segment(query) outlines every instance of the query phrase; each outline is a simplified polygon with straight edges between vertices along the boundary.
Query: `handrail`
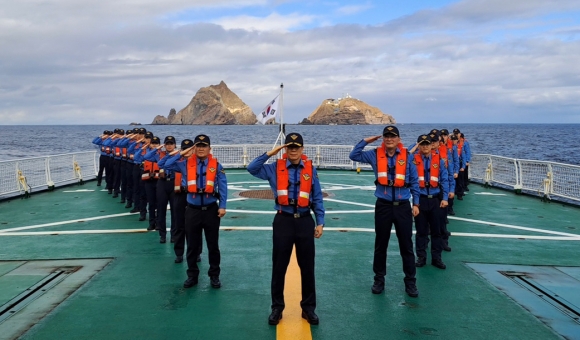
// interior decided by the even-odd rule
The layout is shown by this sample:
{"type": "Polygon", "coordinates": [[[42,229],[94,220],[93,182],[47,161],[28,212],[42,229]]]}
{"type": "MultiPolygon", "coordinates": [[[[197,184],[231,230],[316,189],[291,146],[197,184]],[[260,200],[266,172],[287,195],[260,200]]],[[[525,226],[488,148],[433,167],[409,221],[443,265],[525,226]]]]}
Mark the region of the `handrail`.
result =
{"type": "MultiPolygon", "coordinates": [[[[512,189],[518,192],[537,195],[547,199],[562,198],[580,205],[580,166],[544,161],[521,159],[485,154],[473,154],[470,162],[469,176],[471,181],[512,189]]],[[[98,171],[100,153],[96,151],[89,151],[4,161],[0,161],[0,199],[26,194],[19,173],[23,176],[30,191],[34,192],[95,179],[98,171]]],[[[343,169],[347,170],[370,169],[368,164],[353,162],[348,157],[354,146],[344,145],[306,145],[304,152],[311,157],[315,166],[321,169],[343,169]]],[[[212,152],[225,168],[244,168],[255,158],[271,149],[271,144],[242,144],[238,145],[212,145],[212,152]]],[[[274,162],[278,157],[273,155],[267,162],[274,162]]],[[[373,146],[367,146],[365,150],[373,149],[373,146]]]]}

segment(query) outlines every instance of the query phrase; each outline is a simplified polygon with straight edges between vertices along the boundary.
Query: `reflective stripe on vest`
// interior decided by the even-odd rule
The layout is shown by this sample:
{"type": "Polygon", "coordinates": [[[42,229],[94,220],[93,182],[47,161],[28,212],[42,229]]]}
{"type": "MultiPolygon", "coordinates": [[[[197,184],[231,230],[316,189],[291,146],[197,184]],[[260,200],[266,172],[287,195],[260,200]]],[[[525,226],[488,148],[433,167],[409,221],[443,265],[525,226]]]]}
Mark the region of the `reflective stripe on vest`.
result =
{"type": "MultiPolygon", "coordinates": [[[[440,162],[439,155],[435,153],[432,153],[431,158],[431,163],[429,172],[430,172],[429,184],[431,188],[436,188],[439,184],[439,164],[440,162]]],[[[421,154],[417,153],[419,154],[415,154],[414,160],[414,164],[415,164],[418,172],[419,182],[419,188],[425,188],[425,171],[421,154]]]]}
{"type": "MultiPolygon", "coordinates": [[[[208,164],[205,170],[205,179],[206,181],[204,187],[202,189],[204,193],[214,193],[215,181],[218,170],[218,163],[217,158],[215,158],[210,154],[208,157],[208,164]]],[[[197,182],[197,158],[194,154],[187,160],[187,191],[190,193],[198,193],[197,182]]]]}
{"type": "Polygon", "coordinates": [[[395,180],[391,183],[389,182],[388,175],[388,158],[386,152],[386,148],[383,142],[380,147],[376,149],[377,165],[377,182],[384,186],[405,187],[406,169],[407,149],[401,146],[400,151],[397,155],[395,167],[395,180]]]}
{"type": "MultiPolygon", "coordinates": [[[[308,159],[305,155],[302,155],[302,160],[305,166],[301,170],[299,182],[299,193],[297,199],[297,207],[309,207],[310,203],[310,195],[312,187],[312,182],[313,172],[312,161],[308,159]]],[[[277,160],[277,202],[281,205],[289,205],[288,188],[290,184],[289,173],[286,166],[287,162],[286,154],[282,159],[277,160]]]]}
{"type": "MultiPolygon", "coordinates": [[[[158,177],[159,179],[159,168],[157,162],[148,161],[144,161],[143,164],[143,169],[142,180],[149,180],[153,178],[157,179],[158,177]]],[[[143,149],[145,150],[142,150],[142,155],[146,154],[147,149],[143,149]]],[[[160,155],[161,159],[165,154],[166,153],[162,152],[161,151],[160,155]]]]}

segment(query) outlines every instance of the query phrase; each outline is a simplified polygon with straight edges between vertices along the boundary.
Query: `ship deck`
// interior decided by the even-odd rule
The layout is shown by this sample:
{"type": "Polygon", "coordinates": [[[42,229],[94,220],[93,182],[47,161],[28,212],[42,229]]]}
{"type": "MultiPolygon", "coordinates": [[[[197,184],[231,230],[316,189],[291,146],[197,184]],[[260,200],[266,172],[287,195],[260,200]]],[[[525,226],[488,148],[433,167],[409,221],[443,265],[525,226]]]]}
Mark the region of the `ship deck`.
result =
{"type": "Polygon", "coordinates": [[[239,191],[268,189],[267,183],[254,178],[243,170],[228,170],[229,193],[228,213],[222,220],[220,237],[222,289],[212,289],[205,274],[208,267],[205,248],[202,256],[200,284],[190,289],[183,289],[186,263],[175,264],[172,243],[160,244],[157,232],[146,232],[147,222],[143,222],[93,181],[33,195],[30,199],[13,198],[0,203],[0,307],[12,301],[56,271],[64,273],[22,305],[22,309],[0,315],[0,338],[47,339],[308,339],[411,339],[433,337],[444,339],[539,339],[580,338],[580,325],[576,313],[580,312],[580,272],[579,267],[580,241],[579,208],[473,184],[463,201],[455,201],[456,216],[449,216],[452,251],[442,254],[448,269],[441,270],[429,265],[417,269],[418,298],[408,297],[404,291],[402,267],[396,236],[390,240],[385,294],[371,295],[373,279],[374,216],[373,175],[368,172],[321,170],[319,176],[325,192],[326,224],[324,235],[316,243],[317,314],[321,325],[311,326],[300,318],[299,273],[294,263],[290,266],[287,281],[284,317],[278,326],[268,326],[267,320],[270,310],[271,241],[272,201],[238,197],[239,191]],[[560,302],[541,300],[547,291],[562,297],[560,302]],[[531,281],[534,289],[521,288],[531,281]],[[548,313],[535,317],[537,311],[548,313]]]}

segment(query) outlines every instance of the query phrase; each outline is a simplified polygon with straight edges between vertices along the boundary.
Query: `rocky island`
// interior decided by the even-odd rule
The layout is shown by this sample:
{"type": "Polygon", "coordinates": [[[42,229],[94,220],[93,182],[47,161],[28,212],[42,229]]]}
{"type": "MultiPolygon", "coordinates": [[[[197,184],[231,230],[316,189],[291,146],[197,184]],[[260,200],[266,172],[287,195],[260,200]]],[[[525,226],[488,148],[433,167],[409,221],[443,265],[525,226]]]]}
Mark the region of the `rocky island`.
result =
{"type": "Polygon", "coordinates": [[[309,117],[304,119],[300,124],[306,125],[310,124],[319,125],[352,125],[383,124],[396,124],[395,118],[390,115],[385,114],[380,110],[346,94],[345,98],[333,99],[326,99],[311,113],[309,117]]]}
{"type": "Polygon", "coordinates": [[[235,93],[234,94],[222,80],[218,85],[213,85],[199,89],[188,105],[177,113],[173,108],[167,117],[160,115],[156,116],[151,124],[154,125],[252,125],[257,123],[257,119],[254,113],[249,106],[244,103],[235,93]]]}

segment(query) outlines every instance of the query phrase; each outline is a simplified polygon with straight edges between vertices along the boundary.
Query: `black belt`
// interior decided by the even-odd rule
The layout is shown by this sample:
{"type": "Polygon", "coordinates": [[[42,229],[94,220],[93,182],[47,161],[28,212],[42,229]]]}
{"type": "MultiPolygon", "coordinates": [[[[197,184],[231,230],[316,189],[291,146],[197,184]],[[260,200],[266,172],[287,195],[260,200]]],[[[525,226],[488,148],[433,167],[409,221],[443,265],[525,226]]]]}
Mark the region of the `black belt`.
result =
{"type": "Polygon", "coordinates": [[[187,207],[198,210],[202,210],[203,211],[208,210],[211,208],[217,207],[217,203],[214,202],[214,203],[204,206],[197,205],[193,205],[189,203],[187,203],[187,207]]]}
{"type": "Polygon", "coordinates": [[[282,211],[278,211],[278,214],[286,215],[287,216],[291,216],[295,218],[300,218],[308,216],[311,216],[310,211],[301,213],[289,213],[282,211]]]}
{"type": "Polygon", "coordinates": [[[404,203],[410,204],[408,200],[400,201],[390,201],[380,198],[378,198],[376,199],[382,203],[389,205],[398,206],[404,203]]]}
{"type": "Polygon", "coordinates": [[[423,198],[430,198],[428,199],[434,198],[438,198],[438,194],[434,195],[425,195],[421,194],[420,197],[423,198]]]}

